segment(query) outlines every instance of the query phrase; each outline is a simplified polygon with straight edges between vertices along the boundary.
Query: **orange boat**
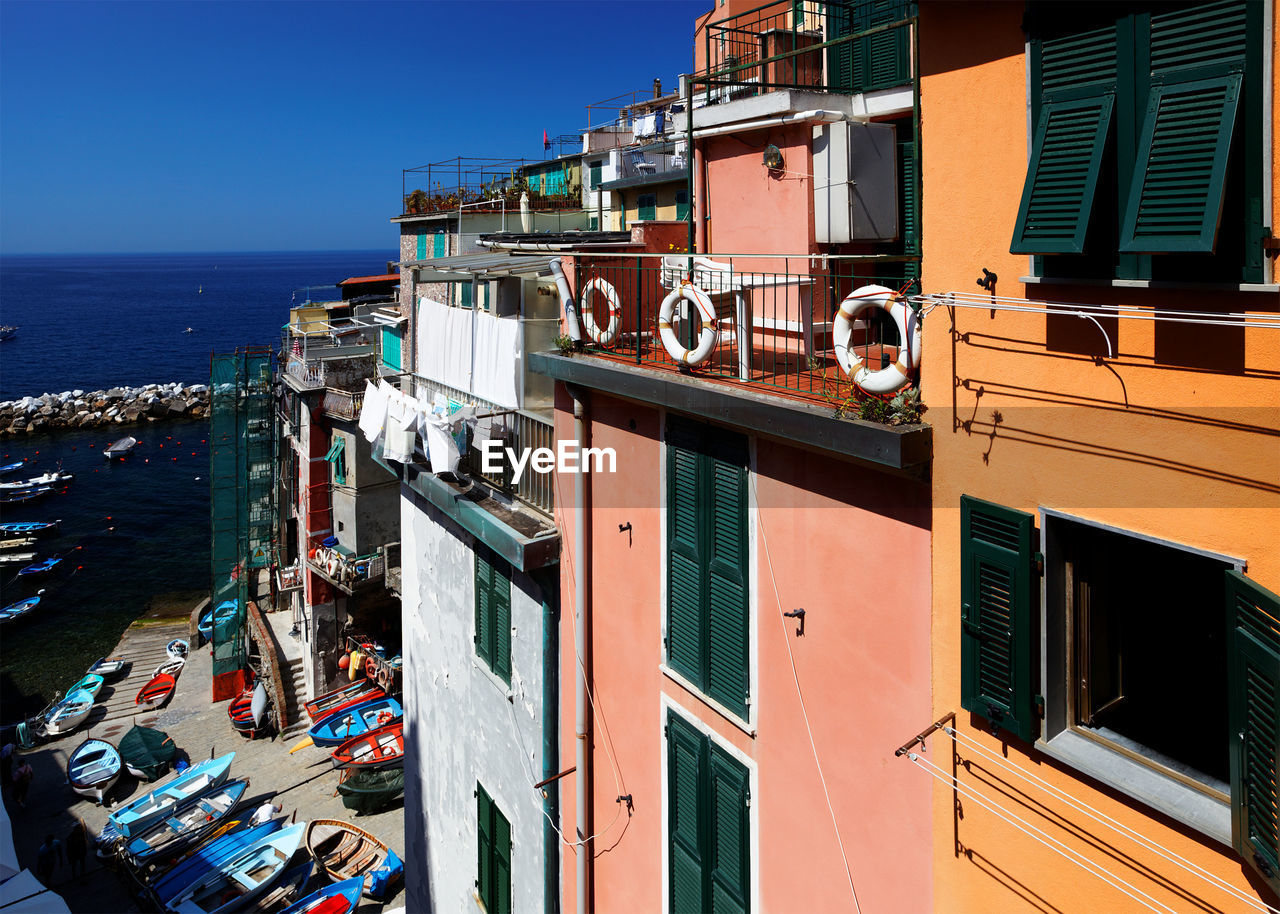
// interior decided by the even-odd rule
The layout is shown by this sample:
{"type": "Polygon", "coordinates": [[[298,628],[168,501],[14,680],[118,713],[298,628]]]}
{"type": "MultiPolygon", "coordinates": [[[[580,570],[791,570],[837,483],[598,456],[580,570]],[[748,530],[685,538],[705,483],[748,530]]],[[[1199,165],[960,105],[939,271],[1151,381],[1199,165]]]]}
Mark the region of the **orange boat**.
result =
{"type": "Polygon", "coordinates": [[[158,673],[139,692],[134,702],[140,711],[159,707],[165,703],[172,694],[176,685],[176,681],[173,675],[166,673],[158,673]]]}
{"type": "Polygon", "coordinates": [[[404,756],[403,721],[397,721],[384,727],[352,737],[335,748],[331,754],[335,767],[366,769],[403,766],[404,756]]]}
{"type": "Polygon", "coordinates": [[[385,693],[376,683],[366,679],[351,685],[332,691],[304,704],[304,709],[310,719],[317,722],[340,710],[379,697],[385,693]]]}

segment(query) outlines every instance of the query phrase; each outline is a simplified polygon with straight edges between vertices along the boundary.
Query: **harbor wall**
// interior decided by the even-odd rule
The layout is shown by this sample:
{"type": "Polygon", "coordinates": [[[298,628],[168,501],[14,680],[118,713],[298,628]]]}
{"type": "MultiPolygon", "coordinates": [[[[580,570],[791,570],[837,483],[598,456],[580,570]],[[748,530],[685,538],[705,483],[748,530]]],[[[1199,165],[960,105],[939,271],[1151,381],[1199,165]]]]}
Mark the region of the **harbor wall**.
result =
{"type": "Polygon", "coordinates": [[[201,384],[187,386],[174,382],[136,387],[118,387],[90,392],[79,389],[60,393],[48,393],[0,402],[0,437],[71,428],[93,428],[141,424],[171,419],[207,418],[209,412],[210,392],[207,385],[201,384]]]}

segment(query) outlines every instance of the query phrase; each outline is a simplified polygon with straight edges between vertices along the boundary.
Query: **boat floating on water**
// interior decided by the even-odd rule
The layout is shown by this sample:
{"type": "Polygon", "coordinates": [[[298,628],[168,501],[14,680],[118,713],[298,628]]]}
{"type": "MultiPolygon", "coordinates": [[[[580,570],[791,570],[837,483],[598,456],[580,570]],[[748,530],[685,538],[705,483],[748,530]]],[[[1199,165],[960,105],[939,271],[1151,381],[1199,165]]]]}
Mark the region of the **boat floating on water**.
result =
{"type": "Polygon", "coordinates": [[[0,524],[0,535],[7,536],[40,536],[56,532],[60,524],[60,520],[41,522],[12,522],[0,524]]]}
{"type": "Polygon", "coordinates": [[[103,453],[108,460],[115,459],[121,459],[128,455],[138,444],[138,440],[131,436],[127,436],[110,443],[103,453]]]}
{"type": "Polygon", "coordinates": [[[22,469],[29,461],[25,459],[13,462],[0,465],[0,476],[4,476],[22,469]]]}
{"type": "Polygon", "coordinates": [[[101,804],[106,793],[119,778],[122,768],[122,760],[117,748],[105,740],[90,738],[81,743],[71,754],[68,760],[67,778],[76,793],[92,798],[96,803],[101,804]]]}
{"type": "Polygon", "coordinates": [[[0,610],[0,625],[11,623],[31,612],[41,601],[41,597],[37,595],[14,603],[0,610]]]}
{"type": "Polygon", "coordinates": [[[26,480],[0,483],[0,491],[26,490],[46,486],[54,486],[63,482],[69,482],[74,479],[74,474],[57,469],[26,480]]]}

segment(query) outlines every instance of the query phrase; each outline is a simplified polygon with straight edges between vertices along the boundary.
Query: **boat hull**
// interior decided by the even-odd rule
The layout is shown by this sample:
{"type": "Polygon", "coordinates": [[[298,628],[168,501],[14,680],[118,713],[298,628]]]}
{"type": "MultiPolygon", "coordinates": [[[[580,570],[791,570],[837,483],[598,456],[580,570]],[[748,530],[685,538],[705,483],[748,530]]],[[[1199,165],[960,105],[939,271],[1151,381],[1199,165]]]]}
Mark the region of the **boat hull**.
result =
{"type": "Polygon", "coordinates": [[[403,712],[399,702],[392,698],[381,698],[341,710],[318,722],[310,728],[309,735],[316,746],[337,746],[358,735],[390,724],[401,717],[403,712]]]}
{"type": "Polygon", "coordinates": [[[345,741],[332,751],[331,756],[336,768],[365,768],[402,767],[404,763],[404,749],[403,722],[398,721],[345,741]]]}
{"type": "Polygon", "coordinates": [[[121,810],[117,810],[109,819],[126,839],[135,837],[153,823],[192,802],[206,791],[223,783],[226,780],[235,752],[209,760],[182,773],[168,783],[158,787],[121,810]]]}
{"type": "Polygon", "coordinates": [[[320,867],[335,882],[353,878],[361,878],[363,895],[375,900],[385,898],[389,890],[403,875],[403,864],[384,842],[360,827],[350,823],[332,819],[316,819],[307,825],[306,844],[320,867]]]}
{"type": "Polygon", "coordinates": [[[68,760],[68,781],[77,794],[93,799],[96,803],[101,804],[106,794],[119,778],[122,768],[122,762],[117,749],[105,740],[88,739],[72,752],[68,760]]]}
{"type": "Polygon", "coordinates": [[[149,710],[163,705],[172,695],[176,685],[176,681],[172,675],[165,673],[158,673],[139,692],[135,700],[136,707],[140,710],[149,710]]]}
{"type": "Polygon", "coordinates": [[[362,681],[323,695],[305,704],[304,709],[308,716],[313,722],[317,722],[343,709],[380,697],[384,693],[377,685],[366,680],[362,681]]]}

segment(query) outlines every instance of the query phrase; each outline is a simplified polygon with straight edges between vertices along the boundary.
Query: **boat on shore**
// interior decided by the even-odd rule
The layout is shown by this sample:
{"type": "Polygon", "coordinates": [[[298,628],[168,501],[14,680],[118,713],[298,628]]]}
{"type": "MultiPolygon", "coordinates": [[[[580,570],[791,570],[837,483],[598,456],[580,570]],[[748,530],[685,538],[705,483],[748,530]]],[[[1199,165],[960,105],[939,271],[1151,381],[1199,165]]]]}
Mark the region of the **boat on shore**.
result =
{"type": "Polygon", "coordinates": [[[117,748],[105,740],[90,738],[81,743],[71,754],[68,760],[67,777],[75,793],[91,798],[100,805],[103,801],[105,794],[118,779],[122,769],[122,760],[117,748]]]}
{"type": "Polygon", "coordinates": [[[172,694],[176,686],[176,681],[173,675],[166,673],[157,673],[138,693],[135,700],[135,704],[138,710],[149,710],[159,707],[165,703],[172,694]]]}
{"type": "Polygon", "coordinates": [[[95,700],[103,687],[105,680],[103,676],[92,673],[88,673],[67,690],[69,694],[76,691],[83,691],[91,695],[95,700]]]}
{"type": "Polygon", "coordinates": [[[170,658],[177,659],[186,659],[189,652],[189,645],[187,641],[180,639],[176,639],[169,641],[166,647],[166,653],[170,658]]]}
{"type": "Polygon", "coordinates": [[[403,721],[397,721],[386,726],[352,738],[344,742],[332,751],[331,757],[336,768],[361,768],[402,767],[404,763],[404,746],[403,721]]]}
{"type": "Polygon", "coordinates": [[[330,692],[304,704],[304,709],[309,718],[314,722],[321,720],[340,710],[380,697],[384,694],[380,687],[366,678],[355,683],[330,692]]]}
{"type": "Polygon", "coordinates": [[[61,735],[70,732],[80,725],[90,714],[94,701],[93,695],[83,691],[73,691],[47,712],[44,718],[44,729],[48,735],[61,735]]]}
{"type": "Polygon", "coordinates": [[[237,806],[249,784],[249,780],[234,780],[218,785],[206,791],[181,810],[140,832],[124,846],[123,851],[137,866],[153,864],[199,842],[221,825],[237,806]]]}
{"type": "Polygon", "coordinates": [[[394,767],[366,769],[349,768],[342,770],[337,788],[344,806],[359,815],[371,814],[385,808],[404,791],[404,768],[394,767]]]}
{"type": "Polygon", "coordinates": [[[257,826],[235,829],[200,846],[186,858],[175,864],[166,872],[156,876],[147,888],[156,908],[162,908],[176,895],[263,838],[281,830],[285,823],[283,819],[276,818],[257,826]]]}
{"type": "Polygon", "coordinates": [[[119,750],[126,768],[132,775],[142,781],[153,782],[166,773],[177,752],[177,748],[171,737],[162,731],[152,728],[135,725],[119,741],[119,750]]]}
{"type": "Polygon", "coordinates": [[[170,675],[176,680],[181,673],[185,666],[186,661],[182,658],[172,658],[162,662],[153,672],[153,678],[162,675],[170,675]]]}
{"type": "Polygon", "coordinates": [[[284,910],[281,914],[350,914],[360,902],[363,880],[357,877],[328,885],[303,898],[284,910]]]}
{"type": "Polygon", "coordinates": [[[123,459],[138,445],[139,441],[131,436],[125,436],[109,444],[107,448],[103,451],[104,456],[109,460],[116,459],[123,459]]]}
{"type": "Polygon", "coordinates": [[[105,679],[114,679],[120,676],[130,664],[128,660],[118,657],[103,657],[98,660],[88,669],[86,673],[100,675],[105,679]]]}
{"type": "Polygon", "coordinates": [[[305,843],[322,870],[335,882],[360,877],[364,895],[376,901],[384,899],[397,881],[404,875],[404,863],[385,843],[369,832],[351,823],[333,819],[318,819],[308,823],[305,843]]]}
{"type": "Polygon", "coordinates": [[[320,746],[336,746],[360,734],[383,727],[402,717],[402,707],[395,698],[385,697],[363,703],[334,713],[313,725],[307,733],[314,744],[320,746]]]}
{"type": "Polygon", "coordinates": [[[298,823],[271,834],[250,845],[218,867],[177,892],[165,904],[165,909],[176,914],[214,914],[241,909],[268,890],[284,873],[285,868],[303,840],[307,823],[298,823]]]}
{"type": "Polygon", "coordinates": [[[125,838],[131,838],[139,834],[153,823],[173,814],[177,810],[186,806],[212,787],[222,784],[227,778],[235,753],[208,760],[189,769],[120,810],[113,813],[109,819],[125,838]]]}

